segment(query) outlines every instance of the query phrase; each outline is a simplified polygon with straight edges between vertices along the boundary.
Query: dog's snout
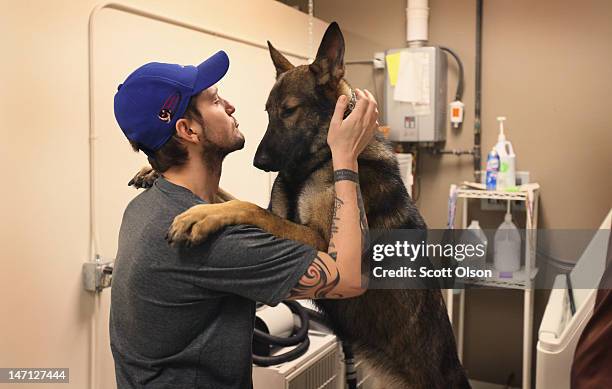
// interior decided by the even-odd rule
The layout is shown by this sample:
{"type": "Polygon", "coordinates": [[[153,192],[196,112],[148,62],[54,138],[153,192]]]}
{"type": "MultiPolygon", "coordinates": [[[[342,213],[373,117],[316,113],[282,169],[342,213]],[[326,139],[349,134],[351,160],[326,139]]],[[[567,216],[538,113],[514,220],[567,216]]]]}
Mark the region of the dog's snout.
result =
{"type": "Polygon", "coordinates": [[[267,172],[273,170],[272,161],[273,163],[272,159],[269,154],[260,150],[258,150],[254,158],[254,162],[253,163],[256,168],[263,170],[267,172]]]}

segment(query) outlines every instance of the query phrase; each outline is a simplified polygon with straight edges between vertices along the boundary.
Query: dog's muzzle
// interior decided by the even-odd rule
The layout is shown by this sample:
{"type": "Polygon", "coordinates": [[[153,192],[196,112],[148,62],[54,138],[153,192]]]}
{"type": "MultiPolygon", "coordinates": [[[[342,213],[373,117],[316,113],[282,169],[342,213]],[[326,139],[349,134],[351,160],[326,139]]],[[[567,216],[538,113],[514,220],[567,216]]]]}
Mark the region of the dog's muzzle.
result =
{"type": "Polygon", "coordinates": [[[256,153],[253,161],[253,165],[258,169],[262,170],[266,172],[274,171],[278,171],[278,166],[275,165],[273,160],[268,153],[262,152],[258,149],[256,153]]]}

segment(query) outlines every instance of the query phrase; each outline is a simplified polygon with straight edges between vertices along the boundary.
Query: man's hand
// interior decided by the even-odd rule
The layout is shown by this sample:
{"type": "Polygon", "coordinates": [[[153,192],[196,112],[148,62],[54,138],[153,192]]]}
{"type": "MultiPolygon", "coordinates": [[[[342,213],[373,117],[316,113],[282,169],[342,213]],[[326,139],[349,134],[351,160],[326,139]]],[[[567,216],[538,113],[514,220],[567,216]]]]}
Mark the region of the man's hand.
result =
{"type": "Polygon", "coordinates": [[[349,160],[356,160],[359,155],[371,141],[374,135],[378,125],[377,119],[378,115],[377,104],[371,93],[367,90],[363,91],[356,89],[357,102],[354,109],[347,118],[343,120],[344,113],[348,103],[348,98],[344,95],[340,96],[337,102],[334,114],[330,123],[327,141],[335,161],[338,158],[343,158],[349,160]]]}

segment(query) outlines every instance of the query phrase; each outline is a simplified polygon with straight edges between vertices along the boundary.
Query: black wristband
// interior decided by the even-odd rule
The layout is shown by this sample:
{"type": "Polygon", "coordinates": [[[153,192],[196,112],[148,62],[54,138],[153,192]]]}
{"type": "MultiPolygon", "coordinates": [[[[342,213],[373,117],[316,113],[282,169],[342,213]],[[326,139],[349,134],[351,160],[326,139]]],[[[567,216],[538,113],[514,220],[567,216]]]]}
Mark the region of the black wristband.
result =
{"type": "Polygon", "coordinates": [[[333,178],[334,182],[342,181],[343,180],[348,180],[354,182],[358,184],[359,182],[359,176],[357,172],[347,169],[341,169],[334,171],[334,174],[333,178]]]}

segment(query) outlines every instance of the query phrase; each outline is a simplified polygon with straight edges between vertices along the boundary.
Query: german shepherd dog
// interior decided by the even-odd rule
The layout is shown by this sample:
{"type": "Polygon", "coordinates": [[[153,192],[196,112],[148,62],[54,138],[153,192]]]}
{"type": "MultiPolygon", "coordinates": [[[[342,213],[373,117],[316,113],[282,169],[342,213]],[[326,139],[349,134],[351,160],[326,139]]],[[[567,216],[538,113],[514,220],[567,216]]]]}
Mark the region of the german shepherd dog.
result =
{"type": "MultiPolygon", "coordinates": [[[[197,206],[176,217],[169,233],[169,242],[176,244],[196,244],[227,224],[249,224],[258,226],[278,236],[310,244],[323,251],[327,250],[333,211],[334,189],[331,153],[326,141],[327,132],[337,99],[342,94],[355,98],[351,88],[344,78],[344,40],[338,25],[334,22],[327,29],[314,62],[309,65],[294,66],[268,42],[277,77],[267,102],[269,125],[255,155],[254,164],[259,169],[279,172],[272,189],[269,211],[250,203],[234,200],[220,204],[197,206]]],[[[342,300],[319,300],[315,301],[340,339],[351,344],[355,355],[367,365],[382,388],[469,388],[469,383],[457,355],[454,336],[439,289],[399,290],[369,290],[359,297],[342,300]]],[[[388,143],[378,135],[358,158],[360,185],[368,222],[372,229],[426,229],[426,225],[401,180],[397,161],[388,143]]]]}

